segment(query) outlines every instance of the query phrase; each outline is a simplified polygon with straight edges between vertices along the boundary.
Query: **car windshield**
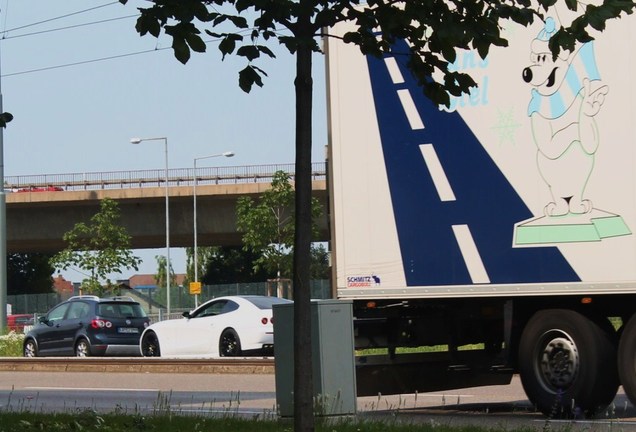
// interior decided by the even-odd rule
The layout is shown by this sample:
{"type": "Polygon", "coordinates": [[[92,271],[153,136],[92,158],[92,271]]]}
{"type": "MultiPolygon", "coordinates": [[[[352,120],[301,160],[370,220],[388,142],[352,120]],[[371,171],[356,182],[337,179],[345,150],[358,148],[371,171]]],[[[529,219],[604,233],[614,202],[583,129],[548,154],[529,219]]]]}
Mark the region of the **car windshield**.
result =
{"type": "Polygon", "coordinates": [[[137,303],[109,302],[101,302],[98,306],[98,315],[105,318],[145,318],[147,315],[141,306],[137,303]]]}
{"type": "Polygon", "coordinates": [[[277,304],[291,303],[293,301],[277,297],[245,297],[245,299],[249,301],[253,304],[260,309],[272,309],[272,305],[277,304]]]}

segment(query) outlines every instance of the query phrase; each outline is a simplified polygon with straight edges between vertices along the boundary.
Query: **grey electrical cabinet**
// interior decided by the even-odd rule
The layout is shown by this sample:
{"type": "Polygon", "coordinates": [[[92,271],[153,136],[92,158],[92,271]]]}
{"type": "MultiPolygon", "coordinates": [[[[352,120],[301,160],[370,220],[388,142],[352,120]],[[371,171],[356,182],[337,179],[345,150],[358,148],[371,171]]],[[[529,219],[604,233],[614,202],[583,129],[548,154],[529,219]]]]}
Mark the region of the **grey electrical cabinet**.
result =
{"type": "MultiPolygon", "coordinates": [[[[311,302],[312,356],[315,414],[328,416],[351,415],[356,414],[356,393],[352,301],[330,300],[316,300],[311,302]]],[[[294,335],[293,317],[294,313],[294,304],[273,305],[274,327],[275,367],[276,399],[280,417],[293,417],[294,363],[293,341],[294,335]]]]}

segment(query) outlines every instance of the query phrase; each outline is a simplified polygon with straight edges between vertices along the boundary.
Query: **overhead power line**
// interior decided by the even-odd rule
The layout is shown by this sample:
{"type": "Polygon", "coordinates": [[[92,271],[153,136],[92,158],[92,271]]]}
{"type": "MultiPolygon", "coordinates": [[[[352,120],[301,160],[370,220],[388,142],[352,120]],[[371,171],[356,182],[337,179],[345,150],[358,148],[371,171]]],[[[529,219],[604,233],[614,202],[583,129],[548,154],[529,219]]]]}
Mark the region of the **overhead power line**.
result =
{"type": "MultiPolygon", "coordinates": [[[[44,67],[4,74],[0,75],[0,78],[9,77],[28,74],[52,70],[71,67],[88,64],[112,60],[161,51],[172,48],[170,45],[165,47],[157,47],[153,49],[139,51],[110,56],[64,64],[44,67]]],[[[222,40],[219,38],[210,40],[204,41],[205,45],[222,40]]],[[[250,33],[250,28],[239,32],[245,34],[250,33]]]]}
{"type": "Polygon", "coordinates": [[[5,34],[12,31],[20,30],[26,28],[31,27],[50,22],[61,19],[80,14],[84,13],[98,9],[120,3],[118,1],[114,1],[109,3],[78,11],[56,17],[33,23],[17,27],[11,29],[5,30],[1,33],[5,34]]]}
{"type": "MultiPolygon", "coordinates": [[[[65,30],[87,26],[115,21],[120,20],[137,17],[140,15],[138,14],[125,16],[107,19],[74,25],[52,29],[34,32],[11,36],[3,36],[1,40],[6,40],[24,37],[37,35],[65,30]]],[[[5,34],[9,31],[2,33],[6,33],[5,34]]]]}
{"type": "MultiPolygon", "coordinates": [[[[114,1],[109,3],[78,11],[52,18],[13,28],[8,30],[0,31],[0,41],[54,32],[76,28],[136,17],[141,14],[131,15],[101,20],[51,29],[22,34],[13,36],[7,36],[7,33],[31,27],[91,11],[121,3],[118,1],[114,1]]],[[[69,63],[38,68],[0,75],[0,77],[9,77],[71,67],[100,62],[118,59],[160,51],[172,48],[173,47],[157,47],[153,49],[115,55],[69,63]]],[[[205,44],[219,41],[220,39],[204,41],[205,44]]],[[[251,31],[248,29],[237,32],[246,34],[251,31]]]]}
{"type": "Polygon", "coordinates": [[[51,66],[33,69],[17,72],[5,74],[1,74],[1,78],[33,73],[58,69],[88,64],[134,56],[153,52],[160,51],[167,49],[171,49],[173,47],[159,47],[154,49],[141,51],[105,57],[77,62],[51,66]]]}

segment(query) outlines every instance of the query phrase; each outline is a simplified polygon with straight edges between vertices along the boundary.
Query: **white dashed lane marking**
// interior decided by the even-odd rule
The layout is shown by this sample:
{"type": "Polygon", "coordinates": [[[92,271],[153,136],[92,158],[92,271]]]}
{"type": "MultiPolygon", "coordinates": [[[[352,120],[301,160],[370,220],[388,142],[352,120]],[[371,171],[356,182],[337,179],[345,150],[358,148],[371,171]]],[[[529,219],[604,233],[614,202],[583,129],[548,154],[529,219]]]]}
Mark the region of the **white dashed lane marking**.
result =
{"type": "Polygon", "coordinates": [[[420,149],[424,160],[440,198],[441,201],[455,201],[456,199],[453,191],[441,163],[432,144],[421,144],[420,149]]]}
{"type": "Polygon", "coordinates": [[[473,283],[490,283],[490,279],[487,273],[480,255],[473,238],[468,225],[453,225],[452,227],[470,276],[473,283]]]}

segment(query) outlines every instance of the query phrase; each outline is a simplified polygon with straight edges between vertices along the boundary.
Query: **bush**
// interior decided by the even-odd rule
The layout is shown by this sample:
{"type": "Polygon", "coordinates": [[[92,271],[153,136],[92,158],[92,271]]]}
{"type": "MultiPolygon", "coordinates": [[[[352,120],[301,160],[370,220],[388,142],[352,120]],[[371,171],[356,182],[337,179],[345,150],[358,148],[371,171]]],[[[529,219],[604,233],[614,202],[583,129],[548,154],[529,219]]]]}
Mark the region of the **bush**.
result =
{"type": "Polygon", "coordinates": [[[22,357],[22,346],[24,338],[24,334],[17,333],[13,331],[8,332],[10,333],[0,336],[0,357],[22,357]]]}

